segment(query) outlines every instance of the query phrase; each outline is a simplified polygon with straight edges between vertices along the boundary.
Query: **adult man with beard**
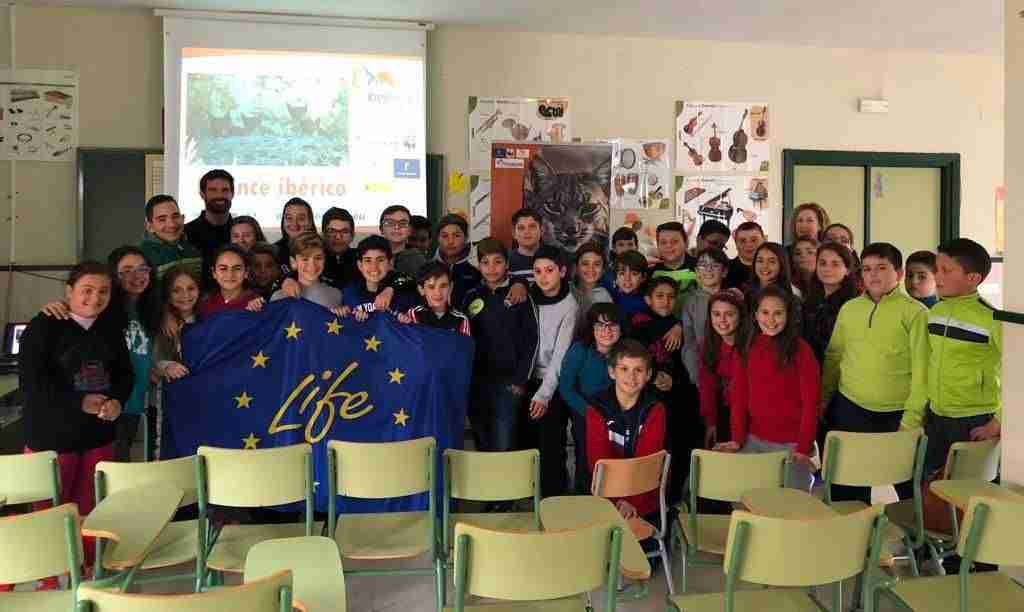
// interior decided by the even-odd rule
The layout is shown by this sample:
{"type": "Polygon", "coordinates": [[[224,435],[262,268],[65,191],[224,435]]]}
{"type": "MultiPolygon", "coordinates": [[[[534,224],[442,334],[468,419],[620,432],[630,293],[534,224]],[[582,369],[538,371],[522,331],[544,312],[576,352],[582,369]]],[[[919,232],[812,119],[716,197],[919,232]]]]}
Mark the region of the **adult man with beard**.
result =
{"type": "Polygon", "coordinates": [[[234,193],[234,177],[224,169],[215,169],[207,172],[200,178],[199,189],[200,195],[205,204],[205,209],[198,217],[184,225],[186,240],[198,248],[203,255],[203,288],[207,289],[213,286],[211,258],[218,248],[230,242],[230,231],[231,219],[230,210],[234,193]]]}

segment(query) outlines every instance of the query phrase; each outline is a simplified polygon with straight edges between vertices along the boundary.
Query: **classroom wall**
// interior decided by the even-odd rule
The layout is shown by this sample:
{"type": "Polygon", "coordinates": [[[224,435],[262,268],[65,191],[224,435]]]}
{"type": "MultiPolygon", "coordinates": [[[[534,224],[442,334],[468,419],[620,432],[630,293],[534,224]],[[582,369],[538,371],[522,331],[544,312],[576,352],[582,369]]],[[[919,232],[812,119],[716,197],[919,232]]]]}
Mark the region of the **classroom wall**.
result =
{"type": "MultiPolygon", "coordinates": [[[[674,127],[674,101],[680,99],[765,101],[771,105],[774,144],[771,199],[781,200],[781,148],[803,148],[962,153],[963,232],[991,245],[994,236],[993,187],[1003,181],[1003,69],[1001,57],[805,47],[586,35],[496,32],[481,28],[440,26],[428,36],[428,152],[445,154],[448,170],[466,168],[466,98],[471,95],[571,96],[575,135],[586,139],[612,136],[671,137],[674,127]],[[891,102],[889,115],[863,115],[855,112],[858,97],[885,97],[891,102]]],[[[152,147],[161,145],[162,67],[161,21],[146,10],[18,6],[17,11],[17,60],[19,67],[79,69],[82,106],[80,140],[82,146],[152,147]]],[[[66,264],[73,258],[76,226],[74,164],[18,163],[19,223],[17,264],[66,264]]],[[[54,281],[15,274],[11,318],[24,319],[61,287],[54,281]]],[[[0,165],[0,265],[8,262],[9,171],[6,163],[0,165]]],[[[8,63],[7,13],[0,12],[0,64],[8,63]]],[[[0,318],[6,309],[8,274],[0,273],[0,318]]]]}

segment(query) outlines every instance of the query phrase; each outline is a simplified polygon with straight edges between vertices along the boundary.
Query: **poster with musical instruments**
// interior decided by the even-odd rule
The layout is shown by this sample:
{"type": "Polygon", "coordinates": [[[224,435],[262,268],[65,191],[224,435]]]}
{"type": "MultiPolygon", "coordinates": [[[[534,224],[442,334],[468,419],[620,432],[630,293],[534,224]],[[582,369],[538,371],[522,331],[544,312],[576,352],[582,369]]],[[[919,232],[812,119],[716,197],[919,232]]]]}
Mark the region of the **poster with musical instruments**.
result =
{"type": "Polygon", "coordinates": [[[470,179],[470,188],[469,201],[470,211],[468,216],[470,224],[469,240],[474,243],[491,235],[491,182],[489,176],[472,175],[470,179]]]}
{"type": "MultiPolygon", "coordinates": [[[[690,238],[690,246],[696,246],[696,237],[701,226],[707,221],[714,220],[725,224],[732,233],[742,222],[753,221],[760,223],[769,237],[781,235],[781,207],[771,205],[768,192],[767,177],[731,175],[676,176],[676,218],[683,223],[690,238]]],[[[725,250],[731,255],[735,254],[731,238],[725,250]]]]}
{"type": "Polygon", "coordinates": [[[491,168],[491,143],[497,141],[566,143],[571,141],[571,113],[569,98],[485,97],[470,96],[468,102],[469,170],[475,173],[488,175],[491,168]]]}
{"type": "Polygon", "coordinates": [[[761,173],[769,171],[770,145],[770,122],[768,106],[764,104],[676,101],[676,170],[682,173],[761,173]]]}
{"type": "Polygon", "coordinates": [[[669,156],[670,144],[668,140],[634,139],[619,138],[604,140],[613,146],[611,208],[616,209],[647,209],[672,211],[671,179],[672,174],[669,156]]]}

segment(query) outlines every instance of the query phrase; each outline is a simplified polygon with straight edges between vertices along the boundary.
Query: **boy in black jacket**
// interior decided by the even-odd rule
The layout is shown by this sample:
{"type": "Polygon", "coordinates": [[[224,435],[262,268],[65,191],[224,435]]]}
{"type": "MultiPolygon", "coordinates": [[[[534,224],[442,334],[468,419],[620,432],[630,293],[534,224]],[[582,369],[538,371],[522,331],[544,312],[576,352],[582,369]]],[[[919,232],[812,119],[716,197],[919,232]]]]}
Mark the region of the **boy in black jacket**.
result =
{"type": "Polygon", "coordinates": [[[677,286],[671,277],[652,277],[644,288],[646,309],[634,315],[628,335],[642,343],[652,357],[654,373],[651,382],[667,409],[667,427],[666,448],[673,456],[671,475],[667,491],[668,500],[673,504],[681,498],[683,485],[688,474],[689,456],[693,448],[698,447],[703,439],[702,425],[699,415],[697,390],[683,363],[681,350],[669,350],[666,343],[665,333],[679,322],[673,313],[677,286]]]}
{"type": "Polygon", "coordinates": [[[498,239],[488,238],[478,243],[477,250],[483,282],[468,292],[462,309],[470,318],[472,333],[476,343],[472,381],[470,418],[479,450],[508,451],[518,448],[518,425],[525,411],[527,399],[525,392],[532,370],[538,335],[538,326],[533,302],[529,297],[523,302],[513,305],[509,303],[508,252],[498,239]]]}

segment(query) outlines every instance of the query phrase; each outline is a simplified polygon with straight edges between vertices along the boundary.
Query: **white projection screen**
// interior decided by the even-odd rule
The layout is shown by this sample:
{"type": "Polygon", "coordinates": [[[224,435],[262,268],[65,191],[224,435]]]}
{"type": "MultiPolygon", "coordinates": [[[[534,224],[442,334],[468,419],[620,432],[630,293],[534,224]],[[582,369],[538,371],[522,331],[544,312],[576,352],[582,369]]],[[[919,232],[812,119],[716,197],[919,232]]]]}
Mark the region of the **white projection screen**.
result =
{"type": "Polygon", "coordinates": [[[232,214],[255,216],[271,240],[280,236],[282,205],[292,197],[301,197],[312,205],[318,226],[322,212],[334,205],[351,211],[359,228],[376,228],[381,210],[392,204],[406,205],[414,214],[426,214],[425,143],[425,72],[426,32],[418,28],[390,29],[184,16],[158,11],[164,18],[165,138],[165,190],[175,196],[187,221],[195,218],[205,208],[199,194],[199,179],[208,169],[223,168],[236,178],[232,214]]]}

